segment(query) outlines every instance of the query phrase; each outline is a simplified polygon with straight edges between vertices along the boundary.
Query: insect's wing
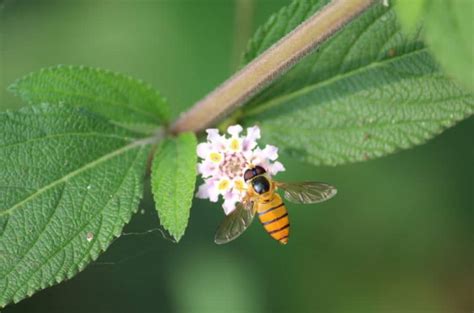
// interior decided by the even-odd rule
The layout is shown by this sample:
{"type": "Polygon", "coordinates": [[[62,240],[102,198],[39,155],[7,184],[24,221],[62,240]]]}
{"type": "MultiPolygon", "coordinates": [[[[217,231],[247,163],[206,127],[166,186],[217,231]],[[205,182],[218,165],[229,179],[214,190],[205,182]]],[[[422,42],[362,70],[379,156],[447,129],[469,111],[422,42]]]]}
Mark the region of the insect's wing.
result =
{"type": "Polygon", "coordinates": [[[318,182],[305,182],[289,183],[275,182],[276,186],[284,190],[284,197],[289,201],[296,203],[304,204],[317,203],[325,201],[335,196],[338,190],[333,186],[324,183],[318,182]]]}
{"type": "Polygon", "coordinates": [[[215,237],[215,244],[224,244],[229,242],[235,239],[241,235],[248,227],[252,222],[255,215],[255,209],[252,202],[249,201],[244,203],[237,203],[236,208],[231,214],[227,215],[218,228],[215,237]]]}

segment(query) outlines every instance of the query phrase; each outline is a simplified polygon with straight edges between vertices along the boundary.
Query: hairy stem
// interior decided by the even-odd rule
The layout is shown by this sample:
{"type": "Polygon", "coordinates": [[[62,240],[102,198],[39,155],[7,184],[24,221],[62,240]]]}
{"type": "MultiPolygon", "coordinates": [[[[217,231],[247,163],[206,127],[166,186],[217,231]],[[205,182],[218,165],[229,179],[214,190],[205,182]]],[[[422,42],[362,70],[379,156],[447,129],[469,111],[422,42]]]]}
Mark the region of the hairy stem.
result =
{"type": "Polygon", "coordinates": [[[287,71],[295,64],[318,46],[324,42],[333,34],[369,7],[376,0],[334,0],[325,7],[316,13],[288,34],[209,94],[181,116],[171,127],[171,133],[180,133],[186,131],[198,132],[210,126],[245,102],[287,71]]]}

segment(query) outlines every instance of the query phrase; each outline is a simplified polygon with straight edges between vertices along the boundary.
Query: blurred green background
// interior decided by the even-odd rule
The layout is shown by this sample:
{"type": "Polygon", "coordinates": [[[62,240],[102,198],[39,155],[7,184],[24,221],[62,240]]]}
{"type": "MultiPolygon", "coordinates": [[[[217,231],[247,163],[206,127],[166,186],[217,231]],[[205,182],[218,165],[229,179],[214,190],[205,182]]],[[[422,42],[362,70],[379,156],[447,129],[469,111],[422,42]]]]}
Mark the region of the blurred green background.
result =
{"type": "MultiPolygon", "coordinates": [[[[293,233],[288,246],[281,246],[269,238],[257,222],[238,240],[226,246],[218,246],[213,243],[213,234],[223,215],[220,205],[194,200],[188,231],[181,243],[175,245],[156,231],[157,219],[148,191],[139,212],[124,230],[126,234],[114,242],[106,253],[73,279],[40,292],[18,304],[7,307],[4,312],[327,312],[471,312],[474,308],[474,281],[473,140],[474,123],[472,118],[422,146],[374,161],[332,168],[307,166],[283,157],[287,171],[277,178],[292,180],[316,179],[329,182],[339,187],[338,197],[326,203],[312,206],[289,205],[293,233]]],[[[176,114],[198,100],[232,73],[251,33],[273,13],[288,2],[284,0],[216,1],[192,0],[147,1],[143,0],[61,0],[0,0],[1,25],[0,102],[2,110],[19,107],[21,103],[4,89],[17,78],[46,66],[61,64],[80,64],[105,68],[142,78],[158,88],[170,101],[176,114]]]]}

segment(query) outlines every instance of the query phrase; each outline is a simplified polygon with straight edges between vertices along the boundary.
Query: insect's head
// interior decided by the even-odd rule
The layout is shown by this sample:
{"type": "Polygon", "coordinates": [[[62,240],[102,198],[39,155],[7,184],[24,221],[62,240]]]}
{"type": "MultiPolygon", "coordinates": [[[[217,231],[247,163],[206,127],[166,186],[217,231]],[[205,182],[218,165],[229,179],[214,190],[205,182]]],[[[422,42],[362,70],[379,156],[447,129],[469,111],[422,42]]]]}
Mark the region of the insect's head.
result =
{"type": "Polygon", "coordinates": [[[246,170],[244,174],[244,178],[245,182],[249,182],[249,180],[252,187],[256,194],[262,194],[268,192],[270,189],[270,183],[265,175],[266,171],[263,167],[259,166],[256,166],[252,168],[247,170],[246,170]]]}
{"type": "Polygon", "coordinates": [[[244,178],[245,182],[246,182],[255,177],[266,173],[266,171],[263,167],[259,166],[255,166],[255,167],[246,170],[244,174],[244,178]]]}

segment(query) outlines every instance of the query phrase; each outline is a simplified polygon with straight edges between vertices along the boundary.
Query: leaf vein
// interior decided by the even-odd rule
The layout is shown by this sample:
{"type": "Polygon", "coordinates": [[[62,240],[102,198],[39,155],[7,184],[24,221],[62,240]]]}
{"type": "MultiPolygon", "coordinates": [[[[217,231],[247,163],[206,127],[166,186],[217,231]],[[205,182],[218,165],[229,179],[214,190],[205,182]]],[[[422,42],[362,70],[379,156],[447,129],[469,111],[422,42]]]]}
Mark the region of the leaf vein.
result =
{"type": "MultiPolygon", "coordinates": [[[[79,233],[80,233],[89,225],[91,221],[89,220],[81,226],[65,243],[60,246],[31,274],[29,276],[26,281],[20,284],[18,288],[13,292],[13,298],[23,286],[28,283],[37,272],[43,268],[45,264],[47,264],[49,260],[53,258],[61,251],[73,241],[79,233]]],[[[115,194],[121,189],[124,182],[137,159],[143,147],[136,151],[137,152],[134,159],[131,163],[127,170],[114,194],[115,194]]],[[[114,198],[108,199],[105,205],[101,209],[99,213],[100,215],[114,198]]]]}
{"type": "Polygon", "coordinates": [[[147,144],[152,142],[155,138],[152,137],[136,141],[130,144],[119,149],[109,153],[91,162],[86,164],[78,169],[71,172],[58,179],[43,187],[39,189],[34,193],[30,195],[24,199],[18,202],[10,208],[0,212],[0,216],[7,214],[9,214],[20,207],[25,203],[33,199],[49,189],[54,187],[60,183],[65,182],[71,178],[105,161],[109,160],[134,148],[138,146],[147,144]]]}

